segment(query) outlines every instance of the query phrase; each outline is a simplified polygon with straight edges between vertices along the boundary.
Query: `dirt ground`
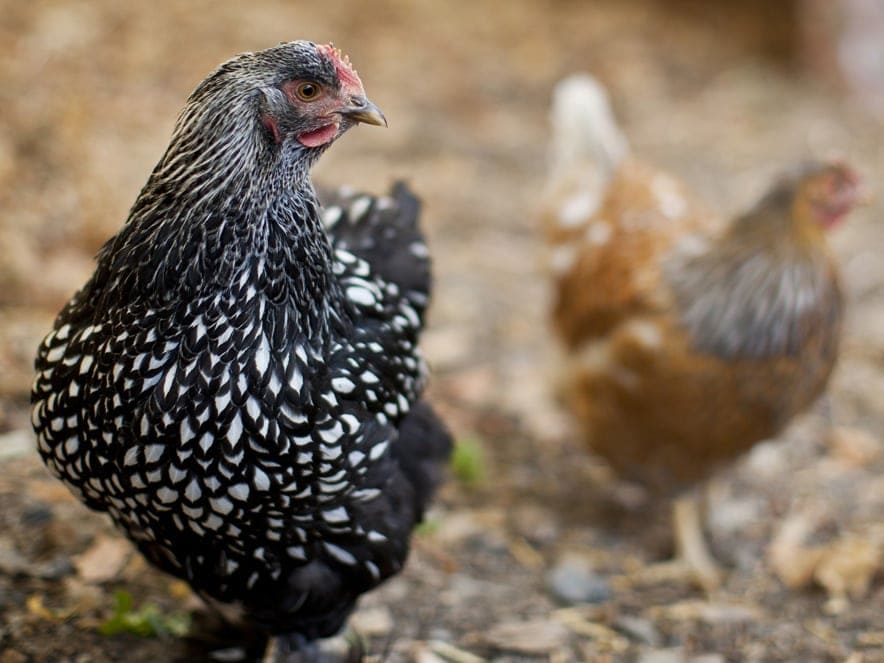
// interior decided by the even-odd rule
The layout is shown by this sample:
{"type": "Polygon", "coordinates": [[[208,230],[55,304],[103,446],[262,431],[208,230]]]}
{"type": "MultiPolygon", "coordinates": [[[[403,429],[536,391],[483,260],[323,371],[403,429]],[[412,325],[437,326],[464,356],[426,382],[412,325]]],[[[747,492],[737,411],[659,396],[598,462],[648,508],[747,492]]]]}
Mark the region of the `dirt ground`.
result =
{"type": "Polygon", "coordinates": [[[0,0],[0,516],[0,663],[79,661],[244,660],[243,643],[204,639],[204,611],[186,588],[147,567],[102,518],[79,505],[39,464],[26,412],[32,354],[62,302],[89,276],[96,247],[116,229],[163,149],[183,98],[213,66],[235,53],[297,38],[334,42],[353,57],[370,96],[387,113],[390,129],[360,128],[335,145],[316,171],[317,180],[378,191],[405,177],[422,198],[438,277],[426,347],[435,375],[430,395],[475,457],[451,479],[418,535],[406,572],[363,599],[353,621],[373,660],[470,663],[480,661],[641,661],[645,663],[743,661],[884,661],[884,251],[882,117],[836,89],[801,74],[787,56],[792,40],[775,17],[753,14],[745,3],[631,0],[490,3],[381,0],[372,3],[172,2],[133,3],[0,0]],[[657,564],[670,556],[667,505],[646,503],[635,487],[623,485],[583,449],[550,395],[552,343],[544,319],[548,299],[534,214],[545,171],[548,99],[555,80],[575,70],[590,70],[606,83],[635,150],[686,180],[725,214],[751,202],[775,173],[805,156],[840,153],[856,165],[878,197],[834,236],[851,305],[844,352],[828,395],[779,440],[760,446],[709,486],[709,539],[729,574],[722,589],[709,597],[657,564]],[[113,617],[116,590],[126,590],[135,604],[113,617]],[[101,633],[108,622],[129,624],[114,635],[101,633]],[[190,637],[180,635],[191,615],[190,637]]]}

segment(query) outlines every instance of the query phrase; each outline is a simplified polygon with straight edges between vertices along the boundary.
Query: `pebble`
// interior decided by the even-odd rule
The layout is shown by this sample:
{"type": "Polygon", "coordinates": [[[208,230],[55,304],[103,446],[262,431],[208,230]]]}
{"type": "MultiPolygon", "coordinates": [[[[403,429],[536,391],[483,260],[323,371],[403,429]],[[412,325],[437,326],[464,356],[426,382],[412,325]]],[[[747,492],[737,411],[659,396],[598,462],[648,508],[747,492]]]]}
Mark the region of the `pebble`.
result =
{"type": "Polygon", "coordinates": [[[725,663],[726,659],[721,654],[713,653],[694,655],[687,655],[682,647],[672,648],[649,650],[642,653],[635,659],[637,663],[725,663]]]}
{"type": "Polygon", "coordinates": [[[427,645],[423,643],[417,643],[412,652],[412,658],[415,663],[447,663],[445,659],[431,651],[427,645]]]}
{"type": "Polygon", "coordinates": [[[42,503],[36,503],[25,508],[21,516],[21,523],[28,527],[45,527],[53,518],[52,510],[49,506],[42,503]]]}
{"type": "Polygon", "coordinates": [[[566,557],[557,564],[547,575],[547,585],[550,592],[557,600],[565,604],[592,603],[600,603],[610,600],[613,596],[613,592],[609,583],[605,578],[593,572],[586,561],[573,557],[566,557]]]}
{"type": "Polygon", "coordinates": [[[523,538],[533,545],[543,546],[552,544],[561,537],[561,528],[555,515],[548,510],[536,504],[518,505],[512,512],[512,524],[523,538]]]}
{"type": "Polygon", "coordinates": [[[351,627],[361,635],[367,637],[372,637],[383,636],[387,634],[393,629],[394,623],[392,615],[388,609],[382,607],[361,609],[352,615],[349,623],[351,627]]]}
{"type": "Polygon", "coordinates": [[[636,658],[636,663],[685,663],[687,659],[682,648],[670,648],[668,649],[659,649],[646,651],[639,654],[636,658]]]}
{"type": "Polygon", "coordinates": [[[108,581],[117,577],[132,554],[132,545],[124,539],[117,537],[110,537],[101,535],[97,537],[90,548],[76,557],[74,563],[81,579],[85,582],[99,583],[108,581]]]}
{"type": "Polygon", "coordinates": [[[15,650],[7,650],[0,653],[0,663],[26,663],[28,657],[24,654],[15,650]]]}
{"type": "Polygon", "coordinates": [[[208,658],[213,661],[217,661],[221,663],[236,663],[240,661],[246,661],[248,657],[247,651],[241,647],[231,647],[227,648],[214,650],[208,653],[208,658]]]}
{"type": "Polygon", "coordinates": [[[31,568],[29,561],[9,544],[6,541],[0,540],[0,573],[11,576],[23,574],[30,574],[31,568]]]}
{"type": "Polygon", "coordinates": [[[13,430],[0,435],[0,460],[15,458],[34,454],[36,451],[36,442],[33,432],[29,430],[13,430]]]}
{"type": "Polygon", "coordinates": [[[869,466],[878,460],[884,452],[884,446],[880,439],[863,429],[855,427],[840,426],[833,429],[829,435],[830,452],[835,458],[846,466],[861,467],[869,466]]]}
{"type": "Polygon", "coordinates": [[[535,620],[503,622],[490,628],[484,637],[486,643],[500,650],[529,655],[543,655],[566,645],[570,636],[568,629],[558,622],[545,619],[533,619],[535,620]]]}
{"type": "Polygon", "coordinates": [[[469,360],[471,350],[476,344],[474,340],[460,328],[450,326],[432,328],[425,331],[421,340],[425,355],[435,370],[441,371],[464,365],[469,360]]]}
{"type": "Polygon", "coordinates": [[[57,580],[73,574],[75,570],[71,560],[67,555],[59,554],[49,560],[38,564],[34,567],[33,572],[34,576],[44,580],[57,580]]]}
{"type": "Polygon", "coordinates": [[[614,625],[620,631],[632,639],[644,644],[652,646],[660,646],[663,641],[662,636],[651,621],[644,618],[627,615],[623,615],[617,619],[614,625]]]}

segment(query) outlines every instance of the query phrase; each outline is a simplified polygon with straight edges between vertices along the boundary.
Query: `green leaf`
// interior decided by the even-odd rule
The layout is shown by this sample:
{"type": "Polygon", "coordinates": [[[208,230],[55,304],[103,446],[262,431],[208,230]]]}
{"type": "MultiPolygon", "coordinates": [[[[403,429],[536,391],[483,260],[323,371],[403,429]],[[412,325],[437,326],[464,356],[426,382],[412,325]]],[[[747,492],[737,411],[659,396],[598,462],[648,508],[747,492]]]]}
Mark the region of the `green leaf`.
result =
{"type": "Polygon", "coordinates": [[[415,535],[420,536],[432,536],[439,528],[440,524],[438,520],[430,520],[428,519],[418,524],[414,530],[415,535]]]}
{"type": "Polygon", "coordinates": [[[114,614],[98,627],[101,635],[110,636],[126,633],[142,637],[152,637],[172,635],[181,636],[189,632],[190,620],[188,613],[178,612],[164,614],[156,604],[146,604],[136,611],[132,597],[128,592],[120,590],[115,593],[115,603],[114,614]]]}
{"type": "Polygon", "coordinates": [[[476,486],[484,479],[484,454],[480,439],[472,436],[466,436],[457,441],[452,454],[451,465],[452,471],[455,477],[466,486],[476,486]]]}

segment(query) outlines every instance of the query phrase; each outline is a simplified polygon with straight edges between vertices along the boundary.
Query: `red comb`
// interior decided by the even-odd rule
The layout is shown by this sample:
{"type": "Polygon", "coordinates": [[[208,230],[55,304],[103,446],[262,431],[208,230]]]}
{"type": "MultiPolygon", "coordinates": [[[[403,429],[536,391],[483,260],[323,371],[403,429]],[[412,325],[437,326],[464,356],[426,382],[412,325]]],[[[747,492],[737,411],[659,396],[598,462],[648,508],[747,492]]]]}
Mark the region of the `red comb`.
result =
{"type": "Polygon", "coordinates": [[[362,83],[356,71],[351,65],[349,57],[331,43],[318,46],[317,49],[331,59],[335,66],[339,78],[342,84],[350,86],[357,86],[362,90],[362,83]]]}

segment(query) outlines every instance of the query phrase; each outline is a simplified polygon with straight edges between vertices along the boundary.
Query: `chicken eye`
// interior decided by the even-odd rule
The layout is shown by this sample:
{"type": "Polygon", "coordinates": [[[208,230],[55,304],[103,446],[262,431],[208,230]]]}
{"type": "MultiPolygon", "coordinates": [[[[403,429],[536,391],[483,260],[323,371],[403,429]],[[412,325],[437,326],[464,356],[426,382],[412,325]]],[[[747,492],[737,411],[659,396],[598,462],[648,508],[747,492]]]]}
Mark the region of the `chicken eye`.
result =
{"type": "Polygon", "coordinates": [[[304,101],[312,101],[318,98],[321,92],[321,88],[318,84],[311,82],[303,82],[298,85],[295,91],[298,98],[304,101]]]}

